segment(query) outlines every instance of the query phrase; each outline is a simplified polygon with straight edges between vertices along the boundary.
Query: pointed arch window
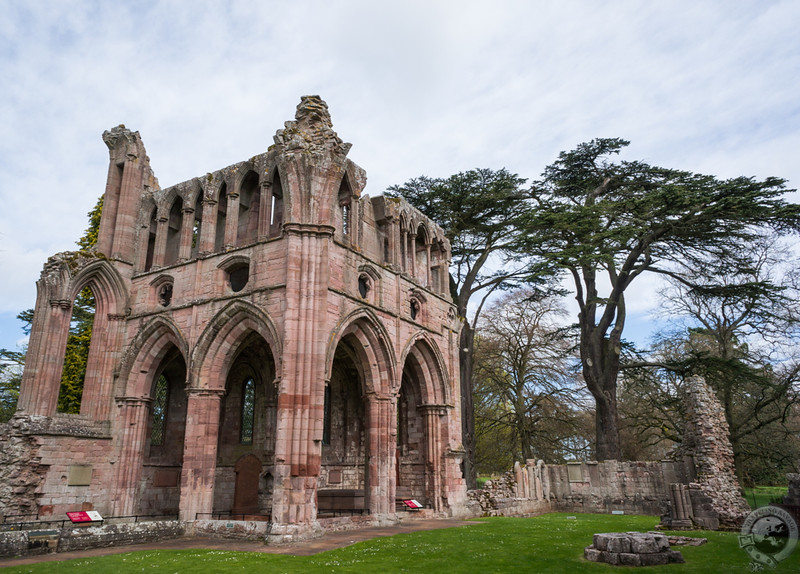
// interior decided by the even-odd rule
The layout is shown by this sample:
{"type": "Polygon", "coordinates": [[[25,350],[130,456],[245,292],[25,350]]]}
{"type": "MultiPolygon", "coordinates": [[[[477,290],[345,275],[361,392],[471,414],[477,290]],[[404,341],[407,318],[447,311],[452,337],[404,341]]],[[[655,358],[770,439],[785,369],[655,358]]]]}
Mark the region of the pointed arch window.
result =
{"type": "Polygon", "coordinates": [[[240,425],[240,444],[249,445],[253,443],[254,417],[255,407],[255,383],[253,377],[249,377],[243,382],[242,393],[241,424],[240,425]]]}
{"type": "Polygon", "coordinates": [[[164,444],[169,395],[169,384],[167,378],[162,373],[157,380],[154,391],[152,407],[152,413],[153,417],[151,435],[151,445],[156,446],[160,446],[164,444]]]}

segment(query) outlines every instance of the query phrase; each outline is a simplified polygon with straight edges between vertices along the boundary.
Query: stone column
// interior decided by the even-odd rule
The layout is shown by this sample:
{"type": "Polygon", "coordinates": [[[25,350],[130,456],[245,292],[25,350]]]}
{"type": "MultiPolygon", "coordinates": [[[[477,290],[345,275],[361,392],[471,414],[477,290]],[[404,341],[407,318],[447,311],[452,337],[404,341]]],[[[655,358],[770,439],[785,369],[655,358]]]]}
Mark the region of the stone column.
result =
{"type": "Polygon", "coordinates": [[[426,493],[434,511],[438,512],[442,511],[442,485],[441,481],[442,473],[442,445],[441,418],[446,415],[446,408],[439,405],[423,405],[425,416],[426,444],[426,493]]]}
{"type": "Polygon", "coordinates": [[[95,318],[90,349],[88,358],[80,412],[96,420],[109,420],[112,405],[111,398],[113,394],[113,372],[115,364],[115,359],[120,346],[120,340],[124,326],[125,316],[111,313],[103,313],[104,309],[98,308],[95,318]]]}
{"type": "Polygon", "coordinates": [[[180,518],[184,521],[194,521],[198,513],[211,513],[213,509],[213,499],[217,452],[221,398],[226,391],[219,389],[204,389],[192,388],[187,391],[188,397],[183,464],[181,475],[180,518]]]}
{"type": "Polygon", "coordinates": [[[328,279],[328,245],[333,232],[333,227],[291,223],[284,227],[288,251],[285,330],[280,391],[278,401],[278,417],[275,458],[275,483],[273,499],[273,536],[305,535],[312,528],[316,518],[316,492],[321,463],[321,445],[324,408],[324,394],[325,382],[324,370],[327,333],[322,330],[321,318],[325,316],[328,279]]]}
{"type": "Polygon", "coordinates": [[[18,411],[28,414],[51,416],[56,413],[61,376],[71,316],[72,301],[56,299],[47,300],[42,279],[36,284],[40,292],[37,301],[27,353],[28,358],[21,383],[18,404],[18,411]]]}
{"type": "Polygon", "coordinates": [[[431,267],[432,263],[431,258],[431,243],[427,242],[425,246],[426,248],[426,262],[425,279],[424,277],[426,287],[431,288],[431,267]]]}
{"type": "Polygon", "coordinates": [[[169,217],[160,216],[158,219],[153,257],[153,269],[164,267],[165,261],[167,240],[169,217]]]}
{"type": "Polygon", "coordinates": [[[217,201],[212,199],[204,199],[202,203],[203,207],[201,233],[199,240],[199,245],[198,254],[201,255],[212,253],[214,249],[215,237],[217,218],[217,201]]]}
{"type": "Polygon", "coordinates": [[[395,468],[396,460],[395,452],[396,448],[396,414],[395,407],[396,403],[391,396],[373,394],[368,397],[368,415],[367,466],[366,473],[367,479],[366,491],[367,504],[372,516],[395,514],[396,472],[395,468]]]}
{"type": "Polygon", "coordinates": [[[416,233],[408,233],[408,241],[409,261],[409,267],[407,270],[411,276],[417,278],[416,259],[416,233]]]}
{"type": "Polygon", "coordinates": [[[179,262],[187,261],[191,258],[194,221],[194,208],[188,206],[183,208],[183,213],[178,258],[179,262]]]}
{"type": "Polygon", "coordinates": [[[264,241],[269,237],[270,224],[271,220],[272,196],[272,182],[268,181],[262,181],[261,186],[257,239],[259,242],[264,241]]]}
{"type": "Polygon", "coordinates": [[[400,271],[407,271],[408,259],[407,250],[407,234],[406,230],[401,228],[400,233],[400,271]]]}
{"type": "Polygon", "coordinates": [[[224,246],[225,250],[235,247],[237,242],[239,211],[239,195],[238,190],[228,194],[227,199],[228,201],[226,219],[226,224],[224,240],[224,246]]]}
{"type": "MultiPolygon", "coordinates": [[[[132,262],[134,252],[136,226],[141,198],[143,167],[139,157],[132,153],[128,153],[125,159],[119,196],[119,203],[114,224],[113,239],[111,258],[132,262]]],[[[141,159],[147,162],[146,157],[141,159]]]]}
{"type": "Polygon", "coordinates": [[[128,516],[136,514],[139,508],[140,490],[144,452],[147,441],[146,435],[151,399],[140,397],[116,397],[118,411],[117,419],[118,423],[117,441],[120,449],[115,465],[114,483],[109,490],[115,494],[111,506],[115,516],[128,516]]]}

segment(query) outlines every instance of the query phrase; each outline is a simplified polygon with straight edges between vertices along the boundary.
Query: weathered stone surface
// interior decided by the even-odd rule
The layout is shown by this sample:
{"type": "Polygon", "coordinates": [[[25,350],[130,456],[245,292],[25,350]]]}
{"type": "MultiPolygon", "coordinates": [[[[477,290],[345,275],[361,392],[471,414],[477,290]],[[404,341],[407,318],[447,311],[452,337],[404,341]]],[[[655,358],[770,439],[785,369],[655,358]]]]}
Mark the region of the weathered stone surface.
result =
{"type": "Polygon", "coordinates": [[[366,196],[366,172],[347,157],[350,148],[333,129],[327,106],[317,95],[304,97],[267,152],[164,189],[157,183],[139,133],[120,126],[102,134],[110,158],[97,246],[90,251],[57,254],[48,260],[37,284],[37,300],[17,415],[0,436],[0,513],[30,512],[50,517],[74,510],[97,510],[105,516],[178,513],[184,522],[224,520],[231,511],[273,524],[270,540],[293,540],[319,531],[320,492],[353,493],[345,505],[376,522],[394,520],[397,497],[417,498],[435,516],[460,515],[466,508],[458,377],[458,320],[448,291],[449,244],[442,229],[401,198],[366,196]],[[55,411],[74,296],[88,285],[97,303],[80,415],[62,415],[55,411]],[[70,469],[84,468],[82,484],[69,484],[70,469]]]}
{"type": "Polygon", "coordinates": [[[666,564],[672,562],[683,562],[683,558],[680,552],[670,550],[667,537],[660,533],[652,533],[628,532],[626,533],[602,533],[593,535],[593,545],[584,549],[584,557],[588,560],[616,565],[635,566],[645,566],[666,564]]]}
{"type": "MultiPolygon", "coordinates": [[[[685,400],[687,418],[683,441],[675,456],[679,458],[688,458],[693,461],[696,476],[695,481],[688,486],[693,521],[701,527],[715,530],[719,528],[738,529],[751,510],[741,494],[741,488],[735,473],[733,451],[728,437],[729,431],[722,406],[712,390],[701,377],[693,377],[688,381],[685,400]]],[[[683,518],[674,511],[670,511],[674,518],[683,518]]]]}

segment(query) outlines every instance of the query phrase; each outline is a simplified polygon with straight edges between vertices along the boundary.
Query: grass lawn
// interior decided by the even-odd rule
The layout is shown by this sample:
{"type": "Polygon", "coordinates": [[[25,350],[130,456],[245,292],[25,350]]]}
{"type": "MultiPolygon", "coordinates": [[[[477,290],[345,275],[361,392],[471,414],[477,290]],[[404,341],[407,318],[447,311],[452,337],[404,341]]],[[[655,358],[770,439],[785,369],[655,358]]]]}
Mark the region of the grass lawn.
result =
{"type": "Polygon", "coordinates": [[[788,486],[757,486],[753,487],[744,488],[745,494],[745,498],[750,506],[754,509],[767,505],[771,502],[781,502],[783,497],[788,493],[788,486]]]}
{"type": "MultiPolygon", "coordinates": [[[[591,544],[594,532],[651,531],[658,521],[656,517],[577,514],[575,519],[568,519],[567,514],[555,513],[533,518],[497,518],[481,519],[471,526],[405,534],[362,542],[348,547],[307,557],[203,550],[143,551],[91,559],[43,563],[4,571],[34,573],[63,572],[89,572],[123,574],[137,572],[196,573],[258,572],[311,574],[321,572],[391,573],[395,572],[451,574],[460,573],[538,572],[553,573],[599,572],[723,573],[749,572],[749,557],[738,546],[736,533],[693,531],[689,535],[707,537],[709,542],[701,547],[680,547],[687,563],[645,568],[614,567],[583,560],[583,548],[591,544]]],[[[789,559],[781,563],[774,572],[800,572],[800,548],[789,559]]]]}

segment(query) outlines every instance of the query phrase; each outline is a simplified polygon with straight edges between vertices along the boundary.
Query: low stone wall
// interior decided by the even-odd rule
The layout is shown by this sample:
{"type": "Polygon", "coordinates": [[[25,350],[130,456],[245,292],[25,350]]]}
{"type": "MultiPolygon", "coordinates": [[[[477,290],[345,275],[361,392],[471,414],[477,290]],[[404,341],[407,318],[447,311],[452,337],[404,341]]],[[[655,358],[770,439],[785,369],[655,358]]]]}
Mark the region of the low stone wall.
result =
{"type": "Polygon", "coordinates": [[[191,529],[193,534],[202,534],[228,538],[259,539],[264,540],[269,533],[272,526],[270,522],[264,521],[222,520],[198,520],[194,522],[191,529]]]}
{"type": "Polygon", "coordinates": [[[63,552],[121,545],[127,545],[180,537],[185,533],[184,523],[177,521],[150,521],[145,522],[76,527],[70,527],[48,530],[12,531],[0,533],[0,557],[32,555],[58,551],[63,552]]]}
{"type": "Polygon", "coordinates": [[[546,479],[544,483],[544,494],[555,510],[568,512],[609,513],[613,511],[657,516],[662,514],[665,505],[669,500],[670,484],[684,482],[686,478],[682,464],[670,461],[640,461],[628,462],[606,461],[574,463],[563,465],[546,465],[546,479]]]}

